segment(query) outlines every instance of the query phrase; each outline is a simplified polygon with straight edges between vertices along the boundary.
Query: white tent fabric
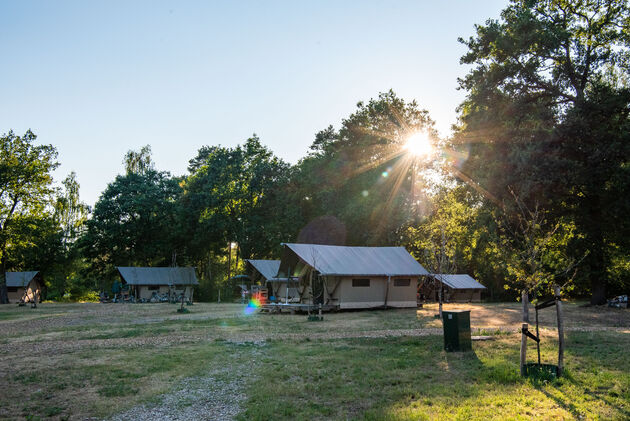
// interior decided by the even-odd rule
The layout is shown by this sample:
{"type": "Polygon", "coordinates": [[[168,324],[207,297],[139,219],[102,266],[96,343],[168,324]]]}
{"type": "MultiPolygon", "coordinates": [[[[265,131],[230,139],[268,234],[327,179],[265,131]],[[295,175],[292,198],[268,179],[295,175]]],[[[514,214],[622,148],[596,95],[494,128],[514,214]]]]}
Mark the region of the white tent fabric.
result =
{"type": "Polygon", "coordinates": [[[266,280],[271,280],[275,278],[278,273],[281,261],[279,260],[259,260],[247,259],[246,261],[250,263],[266,280]]]}
{"type": "Polygon", "coordinates": [[[286,243],[284,244],[309,266],[313,267],[323,275],[346,276],[415,276],[428,275],[427,271],[410,255],[404,247],[358,247],[286,243]]]}

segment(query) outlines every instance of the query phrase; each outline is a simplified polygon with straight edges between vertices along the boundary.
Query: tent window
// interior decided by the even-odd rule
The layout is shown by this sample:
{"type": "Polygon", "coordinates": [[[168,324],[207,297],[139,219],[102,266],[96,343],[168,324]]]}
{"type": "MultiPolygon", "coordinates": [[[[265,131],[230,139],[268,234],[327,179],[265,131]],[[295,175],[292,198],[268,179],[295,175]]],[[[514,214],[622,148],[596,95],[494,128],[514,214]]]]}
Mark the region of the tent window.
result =
{"type": "Polygon", "coordinates": [[[7,291],[10,292],[16,292],[18,291],[18,287],[7,287],[7,291]]]}
{"type": "Polygon", "coordinates": [[[352,279],[352,286],[355,287],[370,287],[370,279],[352,279]]]}
{"type": "Polygon", "coordinates": [[[411,280],[409,279],[395,279],[394,282],[394,286],[397,287],[409,287],[411,283],[411,280]]]}
{"type": "Polygon", "coordinates": [[[149,285],[148,288],[148,290],[159,290],[159,285],[149,285]]]}

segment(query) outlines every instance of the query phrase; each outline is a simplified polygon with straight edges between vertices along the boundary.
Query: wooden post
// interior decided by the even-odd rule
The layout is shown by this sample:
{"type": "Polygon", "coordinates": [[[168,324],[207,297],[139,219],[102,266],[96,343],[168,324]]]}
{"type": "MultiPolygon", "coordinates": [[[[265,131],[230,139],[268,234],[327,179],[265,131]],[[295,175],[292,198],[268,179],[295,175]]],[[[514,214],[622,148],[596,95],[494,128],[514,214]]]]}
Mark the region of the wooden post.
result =
{"type": "Polygon", "coordinates": [[[538,353],[538,365],[540,365],[540,334],[538,331],[538,309],[536,309],[536,336],[538,339],[538,341],[536,343],[536,350],[538,353]]]}
{"type": "Polygon", "coordinates": [[[562,376],[564,361],[563,363],[564,349],[564,330],[563,323],[562,306],[562,302],[560,296],[560,287],[556,285],[554,289],[556,303],[557,317],[558,339],[559,340],[558,347],[559,345],[558,354],[558,376],[562,376]]]}
{"type": "Polygon", "coordinates": [[[523,314],[522,322],[530,324],[529,315],[529,305],[528,294],[526,290],[522,290],[522,294],[523,314]]]}
{"type": "Polygon", "coordinates": [[[441,321],[443,317],[442,311],[443,309],[443,283],[440,276],[440,281],[438,293],[439,301],[439,317],[441,321]]]}
{"type": "Polygon", "coordinates": [[[526,374],[526,370],[525,366],[526,360],[527,340],[527,336],[523,332],[527,330],[528,328],[528,323],[522,323],[522,335],[521,339],[520,360],[520,370],[521,376],[525,376],[526,374]]]}

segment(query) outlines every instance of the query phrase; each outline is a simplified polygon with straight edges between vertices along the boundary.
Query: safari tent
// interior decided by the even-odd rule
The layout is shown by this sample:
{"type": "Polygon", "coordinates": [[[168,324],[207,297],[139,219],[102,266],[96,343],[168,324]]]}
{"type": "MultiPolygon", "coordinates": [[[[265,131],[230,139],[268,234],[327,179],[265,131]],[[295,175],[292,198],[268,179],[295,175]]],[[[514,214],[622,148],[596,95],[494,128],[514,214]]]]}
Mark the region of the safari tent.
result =
{"type": "Polygon", "coordinates": [[[290,302],[294,302],[300,298],[294,285],[290,285],[288,292],[287,289],[288,278],[278,278],[277,276],[281,261],[279,260],[262,260],[246,259],[246,269],[252,282],[259,284],[268,289],[268,297],[273,297],[274,300],[282,298],[286,301],[288,296],[290,302]]]}
{"type": "Polygon", "coordinates": [[[161,295],[167,294],[170,297],[178,297],[183,294],[186,301],[192,301],[194,286],[199,284],[193,267],[116,267],[121,278],[122,282],[128,284],[130,288],[130,292],[138,300],[150,300],[154,293],[161,295]]]}
{"type": "Polygon", "coordinates": [[[41,302],[41,292],[44,285],[43,279],[41,273],[38,271],[30,271],[28,272],[6,272],[6,282],[9,302],[32,302],[36,299],[41,302]]]}
{"type": "Polygon", "coordinates": [[[440,283],[443,283],[443,302],[477,302],[481,301],[481,293],[486,287],[481,284],[469,275],[465,274],[430,274],[422,283],[420,289],[420,293],[425,299],[439,301],[439,294],[440,283]]]}
{"type": "Polygon", "coordinates": [[[342,309],[359,309],[383,307],[417,307],[416,299],[418,278],[429,273],[402,247],[359,247],[286,243],[276,278],[287,278],[289,287],[295,284],[296,296],[293,301],[342,309]]]}

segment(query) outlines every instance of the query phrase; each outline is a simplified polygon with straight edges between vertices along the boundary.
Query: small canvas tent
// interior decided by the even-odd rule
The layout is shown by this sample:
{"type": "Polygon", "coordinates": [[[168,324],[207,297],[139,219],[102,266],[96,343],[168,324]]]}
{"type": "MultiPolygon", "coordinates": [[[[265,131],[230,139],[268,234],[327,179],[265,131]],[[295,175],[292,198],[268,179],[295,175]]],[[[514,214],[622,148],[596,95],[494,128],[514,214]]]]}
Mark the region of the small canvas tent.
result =
{"type": "Polygon", "coordinates": [[[137,300],[150,300],[155,293],[162,295],[167,294],[171,297],[179,297],[182,293],[186,301],[192,301],[193,295],[193,287],[199,284],[193,267],[116,267],[123,282],[127,284],[131,287],[131,292],[137,300]]]}
{"type": "Polygon", "coordinates": [[[418,278],[429,273],[402,247],[358,247],[286,243],[276,278],[287,278],[296,282],[299,303],[330,306],[342,309],[353,309],[383,307],[416,307],[417,303],[416,299],[418,278]]]}
{"type": "Polygon", "coordinates": [[[27,272],[6,272],[6,282],[9,302],[33,302],[36,296],[38,301],[41,301],[41,292],[44,284],[42,276],[39,271],[31,271],[27,272]]]}
{"type": "Polygon", "coordinates": [[[441,282],[444,286],[444,290],[443,302],[477,302],[481,301],[481,291],[487,288],[467,274],[430,274],[428,278],[422,284],[420,290],[421,294],[425,299],[439,301],[438,292],[441,282]]]}

